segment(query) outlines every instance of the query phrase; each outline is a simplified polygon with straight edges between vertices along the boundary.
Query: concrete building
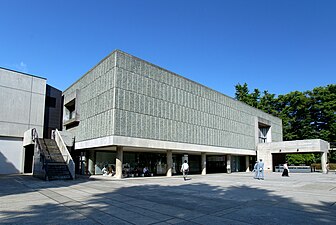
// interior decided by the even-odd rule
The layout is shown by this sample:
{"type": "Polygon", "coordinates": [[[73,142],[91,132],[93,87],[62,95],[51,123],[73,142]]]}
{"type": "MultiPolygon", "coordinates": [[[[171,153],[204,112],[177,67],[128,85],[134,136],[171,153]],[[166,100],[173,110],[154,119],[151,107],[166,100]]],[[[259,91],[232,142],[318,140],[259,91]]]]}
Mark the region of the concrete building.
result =
{"type": "Polygon", "coordinates": [[[300,140],[288,142],[282,142],[282,120],[261,111],[195,82],[126,53],[116,50],[104,59],[63,92],[63,100],[61,91],[46,84],[46,79],[0,67],[0,100],[3,106],[0,111],[0,174],[32,172],[33,167],[42,174],[47,174],[43,165],[38,164],[40,157],[52,157],[52,153],[43,156],[32,141],[32,130],[37,131],[39,136],[49,140],[53,129],[64,130],[60,132],[56,131],[54,137],[59,150],[74,178],[75,165],[77,174],[103,174],[104,169],[118,178],[131,176],[156,175],[170,176],[180,173],[180,167],[185,159],[190,164],[190,173],[201,174],[223,172],[227,173],[251,170],[256,159],[264,159],[266,170],[274,171],[275,166],[284,163],[285,154],[306,153],[321,153],[322,168],[325,172],[329,143],[322,140],[300,140]],[[144,173],[144,168],[148,169],[150,173],[144,173]]]}
{"type": "Polygon", "coordinates": [[[63,92],[64,101],[63,120],[63,129],[71,132],[75,137],[75,145],[78,170],[92,174],[101,174],[104,166],[116,171],[116,177],[140,175],[142,167],[149,167],[150,171],[156,175],[165,175],[170,176],[178,172],[183,160],[187,159],[190,165],[190,173],[198,173],[244,171],[249,170],[256,158],[257,147],[259,142],[282,142],[282,120],[277,118],[179,75],[123,52],[116,50],[104,59],[63,92]]]}
{"type": "Polygon", "coordinates": [[[1,104],[0,117],[0,174],[5,174],[31,172],[32,168],[33,153],[33,149],[24,149],[23,144],[24,132],[34,127],[42,137],[46,137],[50,136],[49,130],[57,128],[61,128],[60,123],[61,113],[60,109],[61,105],[61,91],[58,90],[46,84],[46,79],[32,75],[3,68],[0,68],[0,100],[1,104]]]}

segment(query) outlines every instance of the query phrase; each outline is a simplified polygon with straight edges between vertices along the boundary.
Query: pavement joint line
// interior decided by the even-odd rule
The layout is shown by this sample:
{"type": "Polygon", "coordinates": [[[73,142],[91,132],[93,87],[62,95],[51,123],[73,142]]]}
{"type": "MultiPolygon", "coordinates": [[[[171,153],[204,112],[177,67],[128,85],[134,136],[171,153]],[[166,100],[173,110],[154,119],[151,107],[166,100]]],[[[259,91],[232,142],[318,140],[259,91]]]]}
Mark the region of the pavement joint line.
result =
{"type": "Polygon", "coordinates": [[[332,191],[336,189],[336,187],[334,187],[329,190],[330,191],[332,191]]]}
{"type": "MultiPolygon", "coordinates": [[[[183,220],[182,218],[178,217],[174,217],[172,216],[173,215],[165,214],[161,212],[153,211],[156,213],[168,216],[174,218],[178,219],[182,219],[183,220]]],[[[131,198],[135,200],[137,200],[140,198],[136,198],[130,195],[124,194],[118,194],[124,196],[125,196],[129,198],[131,198]]],[[[120,202],[127,205],[131,206],[135,206],[134,205],[123,202],[118,200],[114,200],[114,199],[109,197],[108,199],[109,199],[120,202]]],[[[146,210],[148,209],[143,207],[138,206],[136,207],[146,210]]],[[[136,186],[138,186],[138,184],[134,185],[131,185],[131,187],[136,186]]],[[[182,208],[182,209],[190,211],[189,209],[182,208]]],[[[198,216],[200,217],[204,216],[202,215],[198,216]]],[[[160,203],[154,203],[157,204],[162,204],[160,203]]],[[[148,185],[147,183],[144,185],[148,185]]],[[[199,217],[195,217],[193,218],[197,218],[199,217]]],[[[142,184],[139,185],[142,186],[142,184]]],[[[153,184],[156,185],[158,184],[153,184]]],[[[148,200],[143,200],[146,201],[148,200]]]]}
{"type": "MultiPolygon", "coordinates": [[[[194,221],[189,220],[176,217],[171,218],[166,220],[164,220],[157,222],[151,223],[148,225],[152,225],[159,224],[165,222],[169,221],[173,219],[177,219],[182,221],[191,223],[196,224],[202,225],[202,224],[194,222],[194,221]]],[[[195,217],[192,219],[197,218],[201,218],[199,217],[195,217]]]]}
{"type": "MultiPolygon", "coordinates": [[[[69,209],[78,213],[84,217],[87,218],[91,219],[91,218],[90,218],[86,216],[80,212],[76,212],[78,211],[72,209],[72,208],[67,206],[53,198],[43,193],[44,192],[41,192],[45,190],[39,190],[36,192],[38,192],[48,198],[58,203],[64,207],[65,207],[69,209]]],[[[100,222],[95,220],[96,219],[92,219],[92,220],[98,223],[99,224],[103,224],[101,223],[100,222]]],[[[47,187],[47,189],[48,191],[56,193],[54,191],[50,190],[49,191],[47,187]]],[[[61,194],[55,193],[59,195],[61,194]]],[[[83,205],[82,203],[81,205],[83,205]]]]}
{"type": "MultiPolygon", "coordinates": [[[[113,215],[113,216],[111,214],[107,213],[106,212],[88,205],[76,200],[66,196],[60,194],[54,191],[50,190],[48,190],[55,193],[59,195],[67,198],[72,200],[72,201],[77,203],[88,208],[100,211],[102,213],[106,214],[106,215],[114,217],[120,220],[127,222],[127,223],[137,225],[134,223],[130,222],[126,220],[113,215]]],[[[85,215],[78,210],[77,211],[75,206],[67,206],[53,198],[42,193],[40,193],[51,199],[57,202],[61,205],[65,207],[71,209],[69,210],[75,211],[75,212],[80,214],[86,218],[90,219],[98,223],[99,224],[104,224],[91,217],[89,217],[85,215]]]]}
{"type": "MultiPolygon", "coordinates": [[[[168,219],[168,220],[175,219],[173,218],[177,219],[184,220],[188,222],[191,222],[188,220],[186,220],[182,218],[174,216],[153,210],[156,213],[161,214],[172,218],[168,219]]],[[[109,197],[106,197],[106,199],[108,199],[125,204],[126,205],[133,206],[135,205],[130,204],[117,200],[114,199],[109,197]]],[[[125,196],[129,198],[131,198],[135,200],[137,200],[139,199],[132,196],[123,194],[121,194],[119,195],[125,196]]],[[[147,208],[138,206],[137,207],[145,210],[149,210],[147,208]]],[[[204,216],[206,214],[202,215],[201,215],[197,217],[193,217],[194,219],[197,218],[204,216]]],[[[144,215],[137,212],[133,211],[134,212],[138,214],[142,215],[144,215]]],[[[191,210],[187,209],[182,208],[182,209],[190,211],[191,210]]],[[[126,209],[130,210],[129,209],[131,208],[132,210],[132,207],[126,209]]],[[[160,203],[154,203],[157,204],[162,204],[160,203]]],[[[84,191],[83,191],[83,192],[87,193],[84,191]]]]}
{"type": "MultiPolygon", "coordinates": [[[[129,206],[134,206],[134,205],[126,203],[122,201],[116,200],[112,198],[108,197],[105,198],[108,199],[112,200],[116,202],[122,203],[129,206]]],[[[155,211],[155,213],[165,215],[172,218],[169,219],[168,220],[174,219],[173,218],[176,218],[170,215],[155,211]]],[[[118,194],[124,196],[125,196],[129,198],[136,199],[134,200],[138,199],[131,196],[123,194],[118,194]]],[[[146,216],[145,215],[132,210],[131,211],[142,216],[146,216]]],[[[117,218],[121,220],[125,221],[129,223],[132,223],[121,218],[114,216],[117,218]]],[[[142,209],[144,210],[148,210],[147,208],[138,206],[137,207],[142,209]]],[[[80,190],[76,189],[79,191],[86,193],[89,193],[82,190],[80,190]]],[[[128,208],[125,208],[128,210],[132,209],[132,207],[128,208]]],[[[111,215],[111,214],[106,213],[106,214],[111,215]]],[[[175,217],[178,219],[179,219],[181,218],[175,217]]],[[[122,209],[125,209],[124,206],[122,209]]],[[[95,188],[89,187],[93,189],[95,188]]],[[[95,189],[97,189],[96,187],[95,189]]],[[[74,201],[76,201],[75,199],[74,201]]]]}

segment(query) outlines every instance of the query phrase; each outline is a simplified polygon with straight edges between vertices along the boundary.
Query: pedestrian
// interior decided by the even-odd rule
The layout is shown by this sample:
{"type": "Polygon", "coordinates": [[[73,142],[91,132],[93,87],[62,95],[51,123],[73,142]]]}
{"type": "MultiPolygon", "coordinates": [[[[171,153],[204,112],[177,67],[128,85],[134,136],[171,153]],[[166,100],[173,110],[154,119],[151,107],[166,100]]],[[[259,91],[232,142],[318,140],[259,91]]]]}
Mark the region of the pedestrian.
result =
{"type": "Polygon", "coordinates": [[[185,161],[184,159],[184,162],[181,167],[181,172],[183,173],[183,177],[185,181],[187,179],[187,175],[189,170],[189,166],[186,159],[185,161]]]}
{"type": "Polygon", "coordinates": [[[258,173],[257,178],[260,179],[264,180],[264,163],[261,158],[259,164],[258,162],[257,171],[258,173]]]}
{"type": "Polygon", "coordinates": [[[289,177],[289,171],[287,161],[286,161],[283,166],[283,170],[284,168],[282,175],[283,176],[289,177]]]}
{"type": "Polygon", "coordinates": [[[258,161],[256,161],[254,167],[253,171],[254,173],[254,179],[257,179],[258,173],[258,161]]]}

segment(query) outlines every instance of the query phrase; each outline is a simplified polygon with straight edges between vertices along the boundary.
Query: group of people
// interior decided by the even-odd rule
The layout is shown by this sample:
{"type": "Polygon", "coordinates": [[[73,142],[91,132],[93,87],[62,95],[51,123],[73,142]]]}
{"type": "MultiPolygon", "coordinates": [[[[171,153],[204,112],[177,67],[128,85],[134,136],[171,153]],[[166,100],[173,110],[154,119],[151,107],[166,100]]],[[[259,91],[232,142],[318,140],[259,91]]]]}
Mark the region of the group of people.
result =
{"type": "Polygon", "coordinates": [[[111,166],[105,165],[103,169],[102,170],[103,176],[114,176],[115,174],[115,172],[111,166]]]}
{"type": "Polygon", "coordinates": [[[254,171],[253,169],[254,174],[254,178],[257,179],[265,180],[264,179],[264,162],[262,160],[261,158],[259,162],[257,160],[254,166],[254,171]]]}

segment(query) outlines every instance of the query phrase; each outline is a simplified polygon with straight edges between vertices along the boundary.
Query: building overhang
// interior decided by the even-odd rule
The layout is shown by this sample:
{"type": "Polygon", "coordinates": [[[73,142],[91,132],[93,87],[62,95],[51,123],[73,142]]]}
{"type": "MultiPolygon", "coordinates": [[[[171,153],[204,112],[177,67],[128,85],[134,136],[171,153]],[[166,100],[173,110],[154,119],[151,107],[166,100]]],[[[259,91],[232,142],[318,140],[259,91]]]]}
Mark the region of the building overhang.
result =
{"type": "Polygon", "coordinates": [[[103,150],[112,150],[116,149],[112,146],[124,146],[125,149],[133,150],[134,151],[139,148],[144,149],[155,151],[172,150],[173,152],[194,153],[198,153],[221,154],[244,155],[249,155],[256,156],[256,150],[245,149],[231,148],[211,146],[190,144],[186,143],[173,142],[156,140],[145,139],[129,137],[117,136],[110,136],[94,139],[78,142],[75,143],[75,150],[86,150],[90,149],[103,150]]]}
{"type": "Polygon", "coordinates": [[[327,152],[330,148],[329,143],[323,140],[319,139],[309,139],[307,140],[283,141],[281,142],[259,143],[257,147],[258,151],[270,151],[270,153],[316,153],[320,152],[323,153],[327,152]]]}

